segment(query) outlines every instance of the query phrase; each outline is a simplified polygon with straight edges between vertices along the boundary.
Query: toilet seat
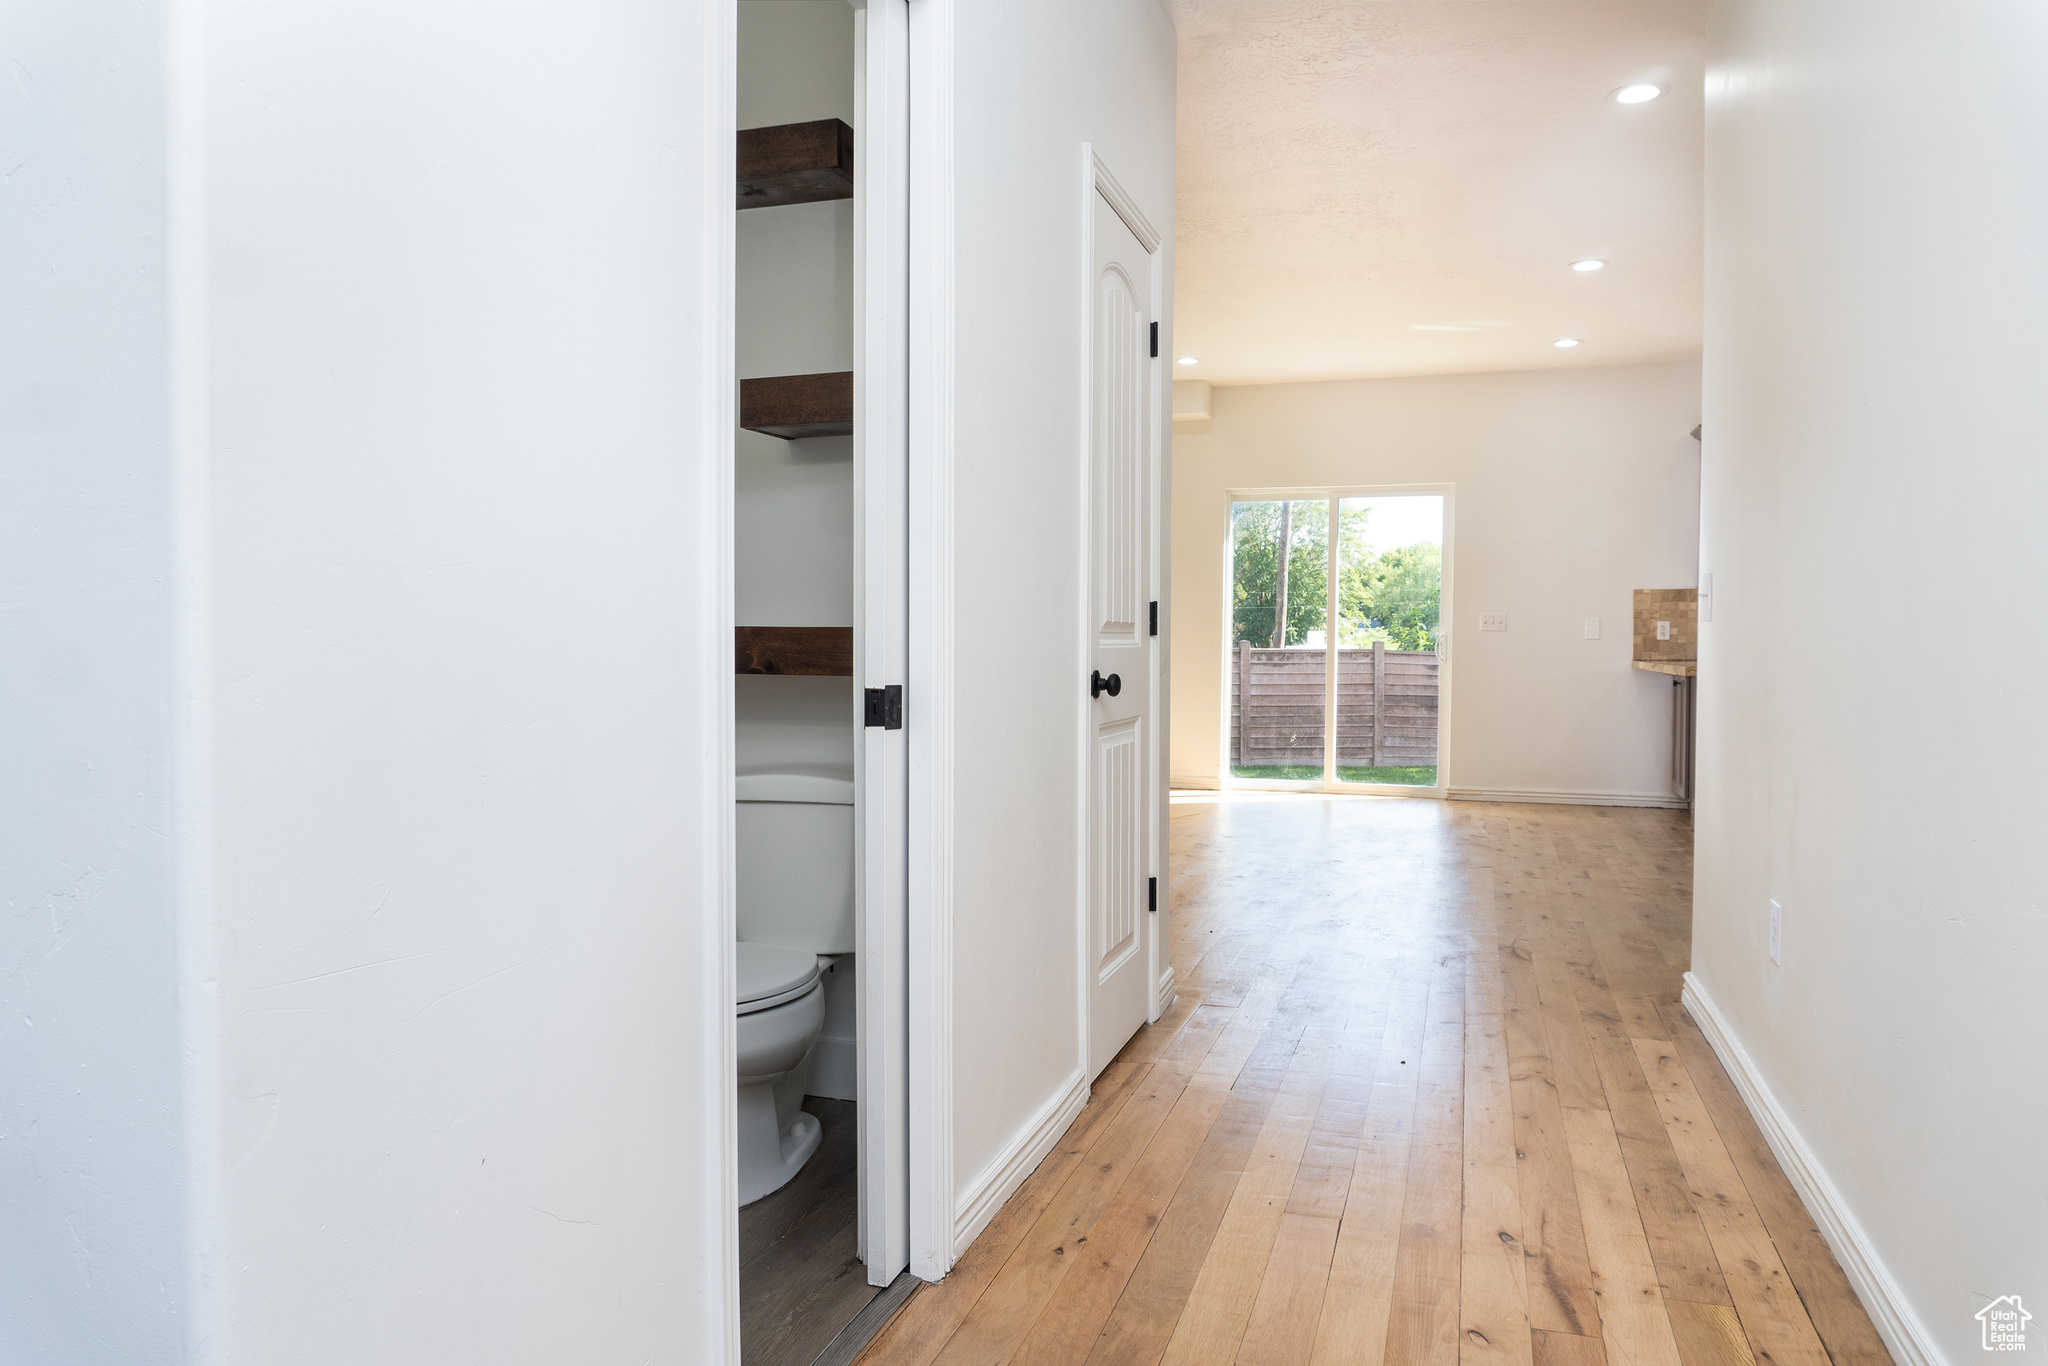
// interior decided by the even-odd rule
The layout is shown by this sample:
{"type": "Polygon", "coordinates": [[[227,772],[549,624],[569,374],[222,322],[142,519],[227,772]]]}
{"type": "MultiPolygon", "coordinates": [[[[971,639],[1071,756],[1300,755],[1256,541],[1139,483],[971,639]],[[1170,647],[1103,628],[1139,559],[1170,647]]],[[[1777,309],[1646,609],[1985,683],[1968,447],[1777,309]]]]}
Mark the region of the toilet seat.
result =
{"type": "Polygon", "coordinates": [[[815,988],[820,972],[818,956],[805,950],[741,941],[736,944],[736,1012],[743,1016],[796,1000],[815,988]]]}

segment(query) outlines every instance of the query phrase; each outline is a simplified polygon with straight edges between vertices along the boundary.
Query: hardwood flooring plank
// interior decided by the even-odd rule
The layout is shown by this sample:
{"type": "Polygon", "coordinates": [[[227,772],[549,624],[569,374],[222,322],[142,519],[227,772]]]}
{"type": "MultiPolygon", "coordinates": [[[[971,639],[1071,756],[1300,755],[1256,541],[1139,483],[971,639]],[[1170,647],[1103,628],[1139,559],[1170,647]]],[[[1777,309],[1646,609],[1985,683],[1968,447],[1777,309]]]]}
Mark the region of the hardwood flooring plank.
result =
{"type": "Polygon", "coordinates": [[[1682,1366],[1657,1275],[1615,1131],[1606,1111],[1566,1110],[1566,1122],[1594,1279],[1606,1354],[1613,1366],[1682,1366]]]}
{"type": "Polygon", "coordinates": [[[1332,1045],[1305,1040],[1280,1088],[1168,1342],[1163,1359],[1165,1366],[1206,1366],[1233,1361],[1282,1222],[1302,1154],[1311,1131],[1331,1062],[1332,1045]]]}
{"type": "Polygon", "coordinates": [[[1622,1149],[1665,1295],[1705,1303],[1732,1304],[1719,1264],[1691,1198],[1676,1154],[1596,962],[1589,956],[1573,961],[1574,988],[1605,1088],[1612,1124],[1622,1149]]]}
{"type": "Polygon", "coordinates": [[[1391,1000],[1388,984],[1395,966],[1387,961],[1359,974],[1370,1004],[1346,1022],[1324,1086],[1321,1101],[1286,1207],[1289,1213],[1312,1217],[1341,1218],[1377,1072],[1391,1000]]]}
{"type": "Polygon", "coordinates": [[[1463,1170],[1463,955],[1446,953],[1432,987],[1414,1129],[1404,1187],[1402,1222],[1396,1253],[1389,1320],[1383,1362],[1390,1366],[1453,1366],[1459,1355],[1460,1202],[1463,1170]]]}
{"type": "Polygon", "coordinates": [[[1184,1031],[1193,1024],[1204,1000],[1197,991],[1177,990],[1176,998],[1158,1020],[1141,1027],[1126,1044],[1119,1057],[1127,1055],[1135,1062],[1157,1061],[1178,1043],[1184,1031]]]}
{"type": "Polygon", "coordinates": [[[1208,1055],[1191,1084],[1229,1089],[1278,1010],[1289,979],[1276,974],[1261,979],[1248,991],[1228,1026],[1208,1055]]]}
{"type": "Polygon", "coordinates": [[[1635,1040],[1635,1049],[1694,1195],[1694,1200],[1726,1275],[1737,1313],[1757,1356],[1769,1358],[1777,1366],[1829,1366],[1829,1358],[1721,1140],[1673,1045],[1665,1041],[1635,1040]]]}
{"type": "Polygon", "coordinates": [[[1352,1170],[1312,1352],[1312,1366],[1379,1366],[1385,1354],[1405,1187],[1420,1074],[1419,1061],[1428,1018],[1429,972],[1412,966],[1399,977],[1390,1000],[1376,1080],[1369,1099],[1366,1124],[1352,1170]]]}
{"type": "Polygon", "coordinates": [[[1273,1247],[1235,1359],[1239,1366],[1309,1366],[1339,1226],[1338,1217],[1297,1213],[1290,1209],[1282,1214],[1273,1247]]]}
{"type": "Polygon", "coordinates": [[[1459,1313],[1459,1358],[1463,1366],[1531,1366],[1530,1323],[1517,1152],[1502,1005],[1503,995],[1497,943],[1491,937],[1468,948],[1464,1039],[1463,1144],[1464,1173],[1461,1214],[1459,1313]]]}
{"type": "Polygon", "coordinates": [[[928,1366],[968,1315],[1014,1249],[1082,1159],[1100,1127],[1122,1109],[1149,1067],[1123,1064],[1120,1058],[1104,1069],[1087,1104],[1056,1148],[1025,1181],[961,1256],[946,1278],[921,1290],[872,1342],[859,1360],[899,1366],[928,1366]]]}
{"type": "Polygon", "coordinates": [[[1849,1282],[1709,1044],[1682,1007],[1673,1005],[1663,1011],[1680,1057],[1701,1096],[1795,1288],[1835,1366],[1893,1366],[1892,1358],[1849,1282]]]}
{"type": "Polygon", "coordinates": [[[1230,1096],[1212,1088],[1188,1088],[1182,1090],[1176,1105],[1116,1197],[1098,1221],[1083,1256],[1079,1254],[1012,1359],[1013,1366],[1074,1366],[1085,1361],[1138,1263],[1230,1096]]]}
{"type": "Polygon", "coordinates": [[[1584,1336],[1537,1329],[1532,1334],[1533,1359],[1536,1366],[1607,1366],[1604,1343],[1598,1336],[1584,1336]]]}
{"type": "Polygon", "coordinates": [[[1246,1063],[1186,1176],[1182,1181],[1086,1360],[1094,1366],[1153,1366],[1164,1351],[1258,1139],[1305,1024],[1291,1015],[1273,1021],[1246,1063]]]}
{"type": "Polygon", "coordinates": [[[1675,972],[1642,937],[1615,929],[1612,916],[1600,918],[1587,927],[1604,978],[1608,983],[1625,1035],[1630,1038],[1663,1038],[1664,1026],[1656,1003],[1666,999],[1677,1000],[1682,986],[1682,974],[1675,972]]]}
{"type": "Polygon", "coordinates": [[[1528,1259],[1526,1283],[1530,1323],[1534,1329],[1577,1336],[1597,1335],[1599,1325],[1559,1094],[1551,1069],[1532,949],[1525,938],[1499,953],[1506,990],[1506,1028],[1524,1255],[1528,1259]]]}
{"type": "Polygon", "coordinates": [[[1008,1360],[1070,1267],[1080,1259],[1099,1215],[1120,1188],[1187,1086],[1189,1070],[1155,1066],[1116,1118],[1088,1150],[977,1302],[974,1313],[957,1329],[936,1358],[938,1366],[960,1366],[1008,1360]]]}
{"type": "Polygon", "coordinates": [[[1417,1092],[1414,1076],[1403,1081],[1376,1085],[1336,1241],[1312,1355],[1313,1366],[1379,1366],[1385,1355],[1417,1092]]]}
{"type": "Polygon", "coordinates": [[[1701,1305],[1679,1300],[1668,1300],[1666,1305],[1684,1366],[1755,1366],[1755,1359],[1737,1312],[1733,1307],[1720,1305],[1701,1305]]]}
{"type": "Polygon", "coordinates": [[[1531,966],[1540,1003],[1545,1046],[1552,1063],[1552,1072],[1561,1108],[1608,1108],[1605,1092],[1588,1040],[1573,985],[1572,964],[1564,953],[1557,951],[1558,939],[1547,934],[1532,951],[1531,966]]]}

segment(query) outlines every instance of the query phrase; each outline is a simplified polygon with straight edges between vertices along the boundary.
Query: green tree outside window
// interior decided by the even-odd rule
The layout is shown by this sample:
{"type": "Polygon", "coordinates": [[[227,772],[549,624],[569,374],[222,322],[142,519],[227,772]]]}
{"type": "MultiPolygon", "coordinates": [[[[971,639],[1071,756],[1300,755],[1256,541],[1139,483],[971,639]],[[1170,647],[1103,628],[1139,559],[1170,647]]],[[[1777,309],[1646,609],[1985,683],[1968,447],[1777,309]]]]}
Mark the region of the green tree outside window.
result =
{"type": "MultiPolygon", "coordinates": [[[[1256,647],[1297,646],[1326,627],[1327,501],[1275,502],[1233,504],[1232,642],[1249,641],[1256,647]],[[1279,591],[1279,543],[1283,522],[1287,527],[1286,622],[1284,636],[1276,641],[1274,631],[1279,591]]],[[[1433,651],[1437,648],[1442,578],[1441,547],[1428,541],[1374,552],[1367,537],[1371,507],[1353,507],[1340,510],[1339,575],[1340,648],[1369,648],[1376,639],[1397,650],[1433,651]]]]}

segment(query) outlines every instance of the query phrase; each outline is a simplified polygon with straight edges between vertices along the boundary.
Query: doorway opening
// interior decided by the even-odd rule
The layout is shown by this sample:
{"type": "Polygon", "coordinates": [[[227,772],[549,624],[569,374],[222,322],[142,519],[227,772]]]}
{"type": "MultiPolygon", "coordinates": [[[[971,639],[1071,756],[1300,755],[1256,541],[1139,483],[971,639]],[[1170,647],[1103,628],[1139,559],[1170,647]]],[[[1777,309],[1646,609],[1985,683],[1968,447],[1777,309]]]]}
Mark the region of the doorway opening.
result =
{"type": "Polygon", "coordinates": [[[850,1358],[908,1294],[903,662],[907,603],[904,428],[908,6],[901,0],[746,0],[738,6],[734,362],[741,389],[733,471],[734,540],[735,964],[739,1335],[744,1366],[807,1366],[820,1359],[850,1358]]]}
{"type": "Polygon", "coordinates": [[[1246,491],[1231,495],[1226,692],[1230,700],[1225,786],[1444,795],[1444,727],[1449,689],[1448,639],[1452,492],[1447,486],[1246,491]]]}

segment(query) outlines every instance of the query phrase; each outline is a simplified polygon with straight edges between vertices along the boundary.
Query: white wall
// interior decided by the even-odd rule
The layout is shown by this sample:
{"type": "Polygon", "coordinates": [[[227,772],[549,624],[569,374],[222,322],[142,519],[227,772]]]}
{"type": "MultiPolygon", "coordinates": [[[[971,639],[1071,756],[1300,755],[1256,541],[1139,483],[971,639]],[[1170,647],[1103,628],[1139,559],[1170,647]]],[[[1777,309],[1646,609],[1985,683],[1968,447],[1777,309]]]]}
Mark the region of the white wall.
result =
{"type": "Polygon", "coordinates": [[[162,12],[154,7],[51,3],[12,6],[0,31],[0,164],[7,170],[0,211],[0,633],[0,1041],[0,1360],[30,1363],[163,1362],[181,1359],[189,1283],[174,892],[173,475],[167,383],[166,129],[162,12]]]}
{"type": "Polygon", "coordinates": [[[1702,569],[1715,575],[1715,618],[1703,627],[1693,970],[1896,1285],[1897,1323],[1918,1322],[1930,1351],[1957,1361],[1981,1355],[1975,1311],[1995,1295],[2022,1294],[2041,1325],[2048,1280],[2040,1233],[2048,1221],[2048,1000],[2035,981],[2048,944],[2042,832],[2048,829],[2048,723],[2039,696],[2048,656],[2035,620],[2048,570],[2041,402],[2047,370],[2048,92],[2040,83],[2048,26],[2038,6],[1723,0],[1711,29],[1702,569]],[[1782,967],[1766,957],[1767,901],[1784,905],[1782,967]]]}
{"type": "Polygon", "coordinates": [[[727,1143],[705,1120],[731,1089],[731,1003],[719,991],[731,813],[729,544],[718,491],[729,484],[730,377],[720,265],[729,259],[731,17],[718,6],[605,4],[478,10],[454,6],[225,6],[207,14],[213,602],[222,1071],[224,1334],[230,1357],[251,1362],[705,1360],[727,1294],[727,1143]]]}
{"type": "Polygon", "coordinates": [[[1578,799],[1658,798],[1670,794],[1670,681],[1630,668],[1633,589],[1693,586],[1697,543],[1698,445],[1687,435],[1699,419],[1699,366],[1680,363],[1431,378],[1215,388],[1207,429],[1174,438],[1173,717],[1171,770],[1176,780],[1212,787],[1227,767],[1226,615],[1230,490],[1349,485],[1454,484],[1450,695],[1441,775],[1454,792],[1551,794],[1578,799]],[[1481,612],[1508,614],[1508,632],[1478,633],[1481,612]],[[1600,639],[1583,636],[1587,616],[1601,619],[1600,639]]]}
{"type": "MultiPolygon", "coordinates": [[[[1079,591],[1087,544],[1081,504],[1081,404],[1083,143],[1091,142],[1171,245],[1175,35],[1155,0],[1057,0],[1030,6],[959,4],[953,23],[954,328],[952,761],[953,1057],[952,1167],[956,1192],[971,1196],[1038,1112],[1074,1082],[1079,1069],[1076,833],[1087,666],[1081,651],[1079,591]]],[[[1160,303],[1163,342],[1171,342],[1170,297],[1160,303]]],[[[905,700],[915,727],[919,701],[913,688],[905,700]]]]}
{"type": "Polygon", "coordinates": [[[734,1300],[729,962],[731,780],[730,333],[732,14],[713,4],[541,6],[479,13],[470,6],[46,6],[9,15],[7,235],[5,573],[9,790],[5,958],[0,1355],[11,1361],[726,1360],[720,1326],[734,1300]]]}

